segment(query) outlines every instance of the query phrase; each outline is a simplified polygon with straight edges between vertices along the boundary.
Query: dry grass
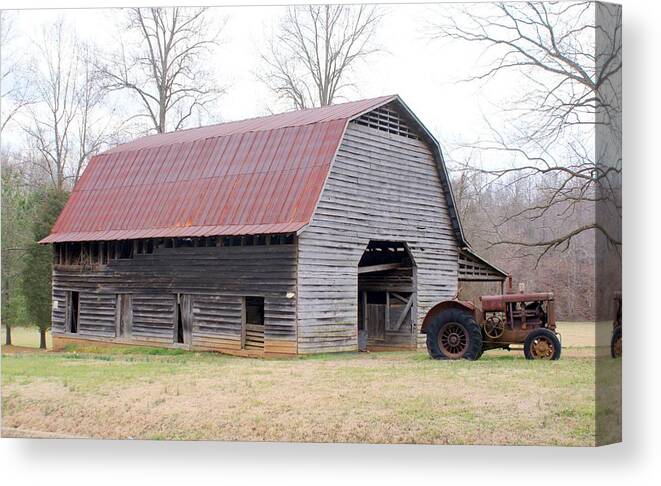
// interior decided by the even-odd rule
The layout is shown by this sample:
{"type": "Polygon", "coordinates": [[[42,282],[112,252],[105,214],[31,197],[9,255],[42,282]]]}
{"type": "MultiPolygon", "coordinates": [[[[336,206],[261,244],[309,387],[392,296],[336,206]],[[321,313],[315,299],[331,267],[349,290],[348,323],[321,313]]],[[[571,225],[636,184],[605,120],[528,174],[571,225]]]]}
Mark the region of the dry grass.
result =
{"type": "MultiPolygon", "coordinates": [[[[564,358],[557,362],[528,362],[518,353],[487,352],[479,362],[441,362],[429,360],[424,352],[415,352],[324,355],[290,360],[265,360],[238,358],[207,353],[151,354],[149,349],[86,350],[89,352],[3,354],[2,389],[3,436],[78,436],[103,438],[254,440],[279,441],[400,443],[593,445],[595,441],[595,369],[594,340],[590,341],[590,323],[563,325],[564,358]]],[[[620,360],[603,362],[614,369],[609,376],[617,377],[620,360]]],[[[617,402],[606,411],[617,422],[617,402]]]]}
{"type": "MultiPolygon", "coordinates": [[[[30,348],[39,348],[40,338],[39,333],[36,327],[19,327],[11,329],[12,337],[12,344],[16,346],[30,348]]],[[[52,338],[49,330],[46,335],[46,344],[49,349],[52,345],[52,338]]],[[[6,328],[2,325],[1,332],[2,345],[4,346],[6,333],[6,328]]]]}

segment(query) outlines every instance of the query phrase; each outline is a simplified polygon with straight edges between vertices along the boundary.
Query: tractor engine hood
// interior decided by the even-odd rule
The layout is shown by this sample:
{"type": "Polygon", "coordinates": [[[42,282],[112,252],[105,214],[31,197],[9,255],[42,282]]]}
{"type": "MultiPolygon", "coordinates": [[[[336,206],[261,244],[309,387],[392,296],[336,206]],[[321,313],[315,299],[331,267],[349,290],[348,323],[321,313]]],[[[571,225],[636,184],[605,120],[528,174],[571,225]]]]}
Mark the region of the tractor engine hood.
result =
{"type": "Polygon", "coordinates": [[[554,297],[552,292],[540,292],[536,293],[517,293],[497,295],[480,296],[482,310],[486,312],[505,312],[505,303],[520,302],[543,301],[553,300],[554,297]]]}

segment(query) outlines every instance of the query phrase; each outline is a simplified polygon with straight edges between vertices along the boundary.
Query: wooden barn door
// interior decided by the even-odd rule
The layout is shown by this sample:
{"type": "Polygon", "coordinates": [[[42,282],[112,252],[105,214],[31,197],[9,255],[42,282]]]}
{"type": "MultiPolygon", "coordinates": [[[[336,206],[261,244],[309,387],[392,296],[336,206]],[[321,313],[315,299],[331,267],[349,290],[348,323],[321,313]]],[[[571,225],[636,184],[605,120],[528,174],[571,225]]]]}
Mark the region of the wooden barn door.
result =
{"type": "Polygon", "coordinates": [[[411,310],[415,302],[415,293],[407,293],[382,291],[384,292],[363,292],[362,309],[359,309],[359,316],[363,318],[368,341],[386,341],[386,332],[398,332],[404,324],[411,325],[411,310]]]}
{"type": "Polygon", "coordinates": [[[116,299],[116,337],[121,338],[130,338],[132,333],[132,295],[128,294],[117,294],[116,299]]]}
{"type": "Polygon", "coordinates": [[[387,292],[366,292],[365,322],[365,326],[367,333],[367,339],[370,341],[383,341],[385,338],[387,299],[387,292]]]}
{"type": "Polygon", "coordinates": [[[415,301],[415,293],[389,292],[387,297],[388,303],[388,310],[386,316],[386,331],[398,332],[405,324],[410,326],[412,322],[411,310],[415,301]]]}

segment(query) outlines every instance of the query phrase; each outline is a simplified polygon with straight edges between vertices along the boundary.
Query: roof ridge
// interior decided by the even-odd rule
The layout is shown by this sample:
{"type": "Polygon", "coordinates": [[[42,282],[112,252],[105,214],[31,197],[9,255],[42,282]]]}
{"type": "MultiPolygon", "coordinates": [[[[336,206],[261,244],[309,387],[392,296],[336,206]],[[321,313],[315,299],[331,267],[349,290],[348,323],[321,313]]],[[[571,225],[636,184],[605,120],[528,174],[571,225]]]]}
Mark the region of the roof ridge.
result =
{"type": "MultiPolygon", "coordinates": [[[[300,109],[296,109],[272,114],[227,121],[166,132],[144,135],[128,141],[121,143],[99,153],[98,155],[121,151],[121,147],[125,147],[140,141],[146,141],[158,137],[172,137],[179,134],[183,134],[197,130],[211,129],[215,127],[228,126],[235,124],[246,123],[281,116],[294,116],[299,113],[309,113],[315,111],[327,110],[348,105],[366,103],[398,98],[398,94],[391,94],[371,98],[367,98],[322,106],[300,109]]],[[[301,126],[320,122],[311,120],[305,122],[297,123],[285,126],[301,126]]],[[[256,128],[248,131],[256,132],[263,130],[269,130],[273,128],[256,128]]],[[[163,143],[166,145],[177,143],[176,140],[168,143],[163,143]]],[[[203,137],[206,138],[213,138],[216,136],[203,137]]]]}

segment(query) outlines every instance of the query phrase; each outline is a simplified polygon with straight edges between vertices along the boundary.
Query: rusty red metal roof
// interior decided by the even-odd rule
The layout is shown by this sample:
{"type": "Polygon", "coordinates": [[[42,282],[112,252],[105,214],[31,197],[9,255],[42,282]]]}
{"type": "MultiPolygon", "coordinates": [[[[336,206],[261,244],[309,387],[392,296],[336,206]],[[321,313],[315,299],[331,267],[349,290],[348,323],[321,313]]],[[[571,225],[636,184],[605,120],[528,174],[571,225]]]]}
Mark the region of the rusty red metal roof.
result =
{"type": "Polygon", "coordinates": [[[41,243],[149,238],[285,233],[298,231],[311,220],[335,154],[350,120],[394,100],[396,95],[376,98],[144,137],[116,147],[92,158],[49,235],[41,243]]]}

